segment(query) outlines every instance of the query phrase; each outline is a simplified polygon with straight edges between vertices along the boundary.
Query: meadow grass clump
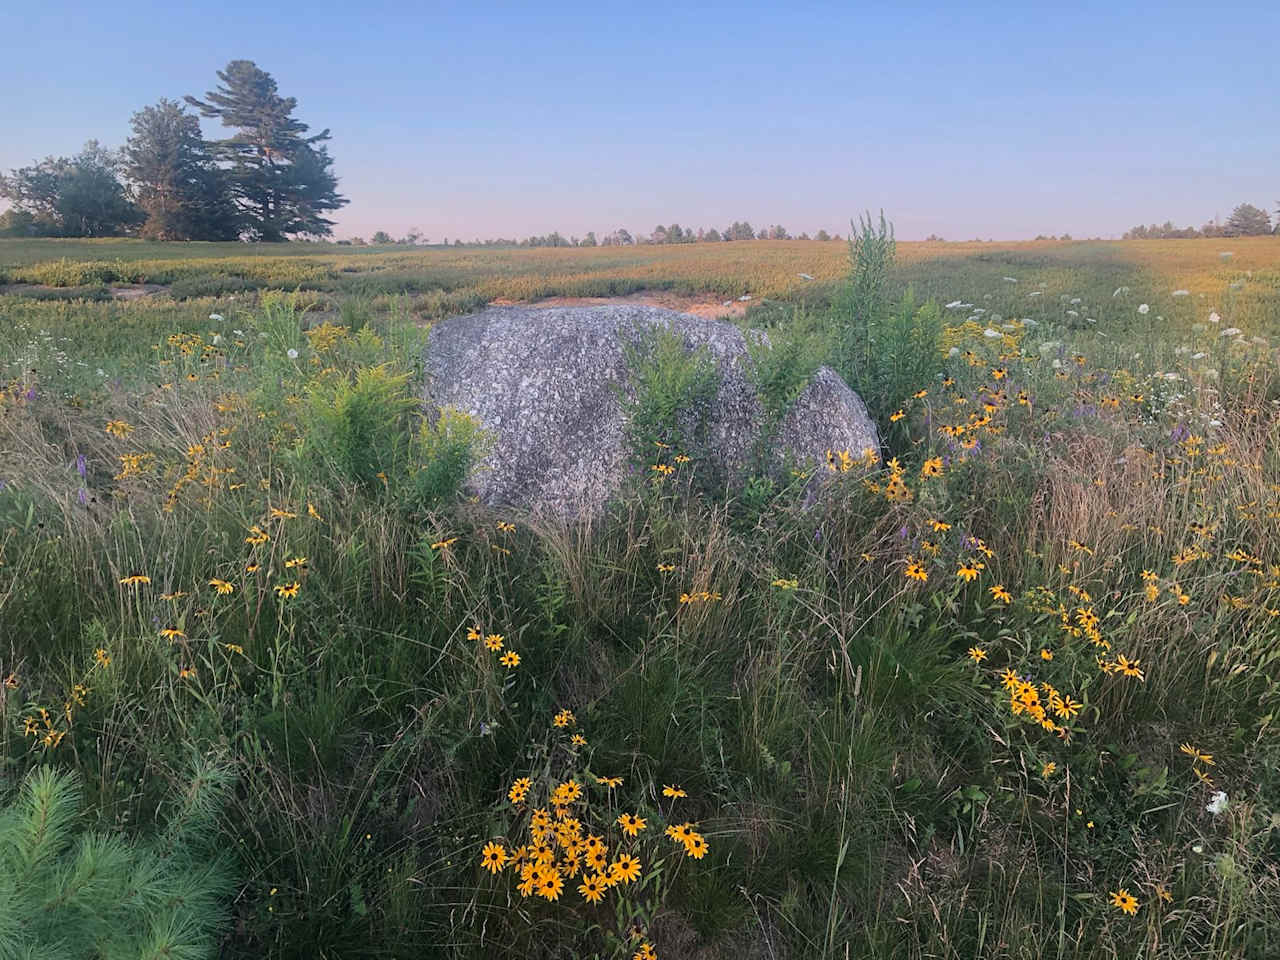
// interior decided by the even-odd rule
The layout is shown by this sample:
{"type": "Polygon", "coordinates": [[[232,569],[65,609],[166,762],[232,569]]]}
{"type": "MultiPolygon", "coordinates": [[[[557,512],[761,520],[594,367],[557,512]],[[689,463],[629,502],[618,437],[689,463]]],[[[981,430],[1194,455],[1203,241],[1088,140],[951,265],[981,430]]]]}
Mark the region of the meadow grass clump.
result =
{"type": "MultiPolygon", "coordinates": [[[[672,433],[705,383],[696,360],[649,369],[646,470],[603,515],[577,524],[469,501],[464,478],[487,445],[486,427],[458,411],[422,411],[413,400],[424,334],[410,297],[376,294],[330,310],[327,290],[253,298],[77,304],[0,298],[0,744],[8,803],[25,778],[77,777],[85,845],[64,847],[47,871],[8,870],[9,910],[45,902],[84,848],[111,850],[153,878],[213,847],[236,885],[200,887],[201,921],[228,920],[190,956],[906,957],[1271,958],[1280,947],[1280,747],[1273,728],[1280,697],[1280,399],[1273,310],[1230,275],[1186,298],[1144,263],[1122,262],[1111,248],[1043,246],[891,268],[877,325],[924,331],[908,358],[887,351],[871,410],[885,429],[881,456],[846,450],[730,499],[711,495],[693,431],[672,433]],[[194,793],[193,756],[227,789],[194,793]],[[198,815],[206,833],[191,847],[171,827],[198,815]]],[[[774,328],[756,371],[776,417],[849,316],[835,287],[774,328]]],[[[504,270],[608,273],[616,252],[512,251],[504,270]]],[[[659,279],[729,283],[719,250],[659,279]]],[[[660,270],[669,251],[643,250],[618,275],[660,270]]],[[[160,897],[138,915],[158,923],[168,908],[160,897]]]]}

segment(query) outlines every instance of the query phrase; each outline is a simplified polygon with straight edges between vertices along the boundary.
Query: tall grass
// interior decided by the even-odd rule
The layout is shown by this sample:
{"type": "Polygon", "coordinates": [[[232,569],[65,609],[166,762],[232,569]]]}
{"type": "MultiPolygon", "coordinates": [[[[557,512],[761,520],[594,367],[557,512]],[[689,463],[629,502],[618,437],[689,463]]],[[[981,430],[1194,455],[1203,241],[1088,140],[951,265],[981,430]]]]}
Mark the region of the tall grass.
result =
{"type": "MultiPolygon", "coordinates": [[[[1280,947],[1280,749],[1273,728],[1280,690],[1280,387],[1271,335],[1277,318],[1231,307],[1233,290],[1179,298],[1145,271],[1049,251],[1042,258],[898,267],[885,286],[889,306],[911,286],[940,303],[934,349],[867,399],[891,427],[885,467],[816,468],[821,495],[807,506],[796,486],[747,503],[700,496],[696,460],[644,479],[594,522],[567,525],[451,496],[484,427],[409,407],[422,335],[407,307],[307,315],[296,300],[80,305],[3,300],[0,490],[0,748],[10,780],[42,764],[79,775],[88,822],[140,844],[162,838],[195,756],[234,773],[238,786],[216,809],[217,837],[237,880],[223,956],[632,956],[631,924],[664,956],[890,957],[1271,958],[1280,947]],[[519,873],[481,869],[485,845],[522,846],[533,811],[508,800],[513,780],[564,775],[593,791],[580,816],[646,817],[644,875],[593,906],[569,883],[557,901],[518,893],[519,873]],[[692,822],[710,849],[695,861],[655,828],[692,822]],[[1012,705],[1029,684],[1053,729],[1012,705]],[[1124,889],[1139,901],[1134,917],[1110,903],[1124,889]]],[[[767,378],[783,404],[810,360],[799,346],[767,378]]],[[[794,322],[819,339],[842,315],[813,303],[794,322]]]]}

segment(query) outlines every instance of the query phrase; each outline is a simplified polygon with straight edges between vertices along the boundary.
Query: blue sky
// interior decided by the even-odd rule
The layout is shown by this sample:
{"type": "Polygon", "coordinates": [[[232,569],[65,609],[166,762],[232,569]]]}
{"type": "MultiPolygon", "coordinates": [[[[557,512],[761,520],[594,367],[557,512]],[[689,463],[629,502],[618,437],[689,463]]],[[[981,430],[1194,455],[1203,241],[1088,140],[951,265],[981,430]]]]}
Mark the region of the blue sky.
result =
{"type": "Polygon", "coordinates": [[[52,0],[9,17],[0,74],[0,171],[75,149],[92,136],[114,147],[127,138],[130,113],[164,96],[205,93],[231,58],[253,59],[301,104],[296,115],[316,129],[331,127],[334,164],[350,204],[338,214],[337,237],[420,228],[431,239],[652,229],[657,222],[722,227],[737,219],[843,233],[859,210],[883,208],[904,237],[1023,239],[1041,233],[1116,235],[1137,222],[1167,219],[1197,225],[1245,200],[1275,211],[1280,187],[1280,3],[1053,3],[611,4],[511,5],[318,2],[288,5],[230,0],[204,5],[147,2],[69,3],[52,0]]]}

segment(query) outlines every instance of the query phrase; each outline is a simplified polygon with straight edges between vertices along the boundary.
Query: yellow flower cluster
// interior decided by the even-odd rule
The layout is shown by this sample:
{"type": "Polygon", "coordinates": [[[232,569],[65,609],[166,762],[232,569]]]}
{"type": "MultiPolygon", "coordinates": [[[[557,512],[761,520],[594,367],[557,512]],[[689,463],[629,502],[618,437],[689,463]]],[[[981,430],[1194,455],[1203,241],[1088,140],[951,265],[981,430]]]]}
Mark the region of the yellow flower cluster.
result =
{"type": "Polygon", "coordinates": [[[1009,695],[1009,707],[1014,716],[1021,716],[1064,739],[1068,737],[1068,728],[1054,721],[1053,717],[1069,722],[1077,717],[1083,705],[1068,695],[1062,695],[1051,683],[1043,682],[1038,687],[1029,680],[1021,678],[1010,668],[1006,668],[1000,676],[1003,687],[1009,695]]]}
{"type": "Polygon", "coordinates": [[[469,628],[466,636],[469,641],[480,643],[489,651],[496,654],[500,654],[498,658],[500,664],[509,669],[513,669],[521,663],[521,656],[513,650],[505,649],[506,639],[503,635],[495,633],[483,634],[478,625],[469,628]]]}

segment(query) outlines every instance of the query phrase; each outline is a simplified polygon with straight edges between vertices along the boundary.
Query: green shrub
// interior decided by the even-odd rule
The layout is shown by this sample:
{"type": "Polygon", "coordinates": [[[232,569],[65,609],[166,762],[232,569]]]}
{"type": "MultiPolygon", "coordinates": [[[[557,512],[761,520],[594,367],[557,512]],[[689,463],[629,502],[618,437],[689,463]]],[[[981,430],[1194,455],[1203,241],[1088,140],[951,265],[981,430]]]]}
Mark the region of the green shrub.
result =
{"type": "Polygon", "coordinates": [[[444,407],[434,421],[424,417],[413,442],[413,464],[411,482],[415,506],[433,508],[457,497],[476,459],[483,457],[489,446],[489,438],[478,422],[468,414],[450,407],[444,407]]]}
{"type": "Polygon", "coordinates": [[[397,465],[403,462],[410,432],[408,416],[415,402],[408,390],[408,375],[394,373],[384,365],[360,369],[353,378],[341,377],[315,381],[308,387],[305,408],[305,427],[300,452],[304,459],[325,464],[341,479],[369,489],[385,482],[397,465]]]}
{"type": "Polygon", "coordinates": [[[763,409],[758,442],[761,458],[770,447],[780,426],[830,349],[826,335],[804,311],[796,310],[789,321],[774,327],[764,336],[747,334],[746,340],[750,362],[746,372],[756,388],[763,409]]]}
{"type": "Polygon", "coordinates": [[[217,812],[231,783],[227,772],[201,762],[173,818],[157,837],[140,841],[117,832],[87,831],[78,820],[81,807],[77,776],[42,766],[30,772],[0,814],[0,957],[200,958],[214,956],[226,922],[232,886],[225,865],[210,845],[217,812]]]}
{"type": "Polygon", "coordinates": [[[908,289],[895,309],[885,314],[882,320],[874,325],[870,342],[872,352],[849,385],[857,391],[879,423],[882,433],[890,426],[889,418],[907,397],[934,379],[941,364],[939,345],[942,329],[942,314],[938,304],[932,300],[917,306],[913,291],[908,289]]]}
{"type": "Polygon", "coordinates": [[[656,329],[644,333],[624,349],[630,377],[630,391],[621,397],[627,416],[628,439],[637,467],[652,461],[656,444],[662,443],[692,455],[703,443],[709,407],[719,388],[720,376],[714,360],[706,349],[689,350],[682,335],[669,329],[656,329]]]}
{"type": "Polygon", "coordinates": [[[881,212],[878,227],[873,225],[868,212],[856,225],[852,222],[849,242],[850,273],[838,333],[834,360],[836,368],[849,384],[861,380],[864,371],[873,361],[874,353],[873,342],[875,329],[887,310],[886,285],[897,254],[893,228],[881,212]]]}

